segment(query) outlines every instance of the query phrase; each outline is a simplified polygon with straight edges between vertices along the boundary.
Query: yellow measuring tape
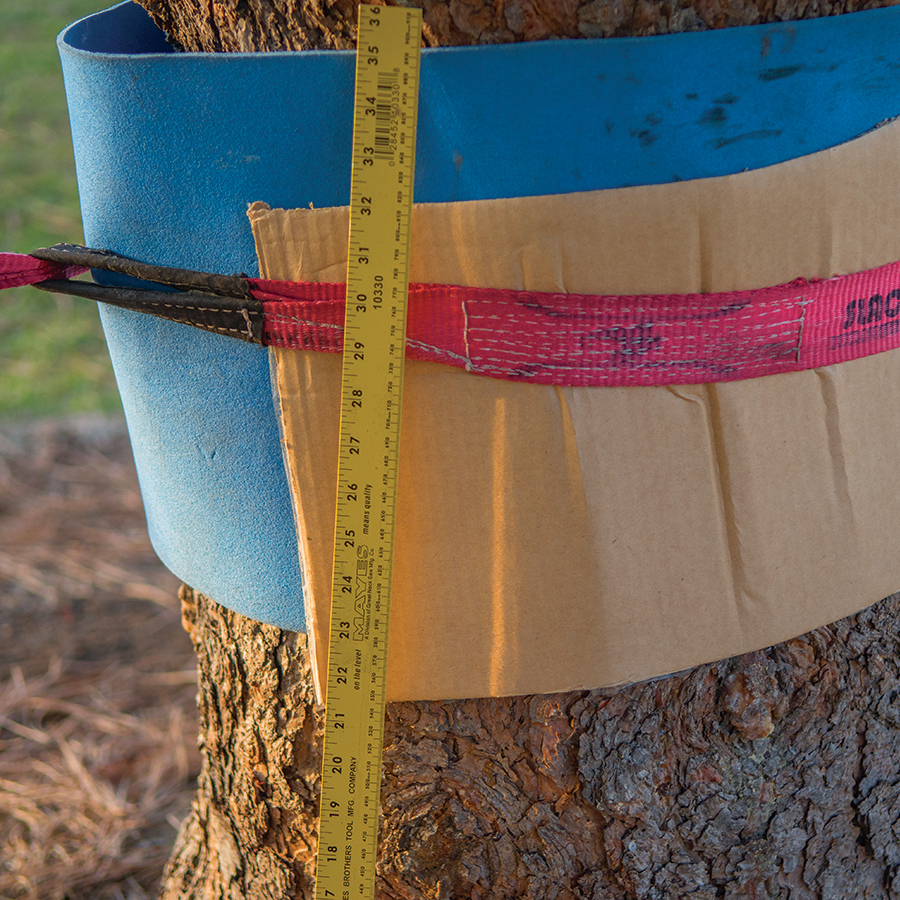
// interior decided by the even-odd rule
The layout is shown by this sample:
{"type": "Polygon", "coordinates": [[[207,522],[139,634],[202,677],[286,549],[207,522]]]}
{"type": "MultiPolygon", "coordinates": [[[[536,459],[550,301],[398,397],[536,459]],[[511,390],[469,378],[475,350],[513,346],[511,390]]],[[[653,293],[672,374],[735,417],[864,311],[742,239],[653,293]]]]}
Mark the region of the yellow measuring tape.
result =
{"type": "Polygon", "coordinates": [[[412,207],[422,14],[418,9],[361,5],[359,11],[346,312],[344,342],[337,508],[316,883],[315,900],[374,898],[389,617],[399,459],[399,438],[409,273],[409,244],[412,207]]]}

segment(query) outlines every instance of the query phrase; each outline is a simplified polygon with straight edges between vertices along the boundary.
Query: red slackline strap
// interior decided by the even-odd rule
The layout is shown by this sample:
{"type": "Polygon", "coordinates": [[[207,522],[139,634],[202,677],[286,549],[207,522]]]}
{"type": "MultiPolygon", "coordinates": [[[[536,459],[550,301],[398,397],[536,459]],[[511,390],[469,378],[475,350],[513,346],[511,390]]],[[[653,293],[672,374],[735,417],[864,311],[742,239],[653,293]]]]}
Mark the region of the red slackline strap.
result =
{"type": "MultiPolygon", "coordinates": [[[[900,347],[900,262],[855,274],[810,282],[804,280],[757,290],[685,295],[609,296],[546,293],[418,284],[411,284],[406,354],[411,358],[451,364],[482,375],[536,383],[578,386],[649,385],[729,381],[821,367],[900,347]]],[[[275,346],[331,352],[342,350],[344,284],[292,284],[251,278],[254,296],[263,301],[264,343],[275,346]]]]}
{"type": "MultiPolygon", "coordinates": [[[[492,377],[545,384],[580,386],[658,385],[729,381],[822,367],[900,347],[900,266],[899,262],[858,273],[810,282],[803,280],[756,290],[701,294],[612,296],[534,292],[424,284],[411,284],[406,352],[410,358],[443,363],[492,377]]],[[[261,303],[263,314],[262,343],[273,346],[329,352],[342,351],[345,285],[249,279],[253,301],[261,303]]],[[[0,288],[68,278],[86,270],[19,254],[0,253],[0,288]]],[[[204,311],[215,314],[216,293],[207,291],[204,311]]],[[[234,299],[221,301],[234,314],[234,299]]],[[[163,315],[153,304],[147,310],[163,315]]]]}
{"type": "Polygon", "coordinates": [[[87,270],[82,267],[62,265],[37,259],[29,255],[3,252],[0,256],[0,290],[10,288],[35,284],[45,280],[54,279],[66,279],[82,273],[87,270]]]}

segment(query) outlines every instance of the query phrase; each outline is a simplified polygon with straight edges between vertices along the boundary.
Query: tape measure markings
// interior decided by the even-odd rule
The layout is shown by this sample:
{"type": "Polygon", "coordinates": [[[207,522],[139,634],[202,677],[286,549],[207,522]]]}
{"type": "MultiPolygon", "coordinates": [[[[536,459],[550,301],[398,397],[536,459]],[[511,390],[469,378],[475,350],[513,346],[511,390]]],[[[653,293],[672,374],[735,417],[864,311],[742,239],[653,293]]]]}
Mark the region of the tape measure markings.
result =
{"type": "Polygon", "coordinates": [[[409,274],[409,245],[414,169],[422,12],[417,9],[360,5],[353,140],[347,290],[344,332],[339,460],[331,618],[315,899],[368,900],[374,899],[391,581],[399,459],[399,442],[409,274]]]}

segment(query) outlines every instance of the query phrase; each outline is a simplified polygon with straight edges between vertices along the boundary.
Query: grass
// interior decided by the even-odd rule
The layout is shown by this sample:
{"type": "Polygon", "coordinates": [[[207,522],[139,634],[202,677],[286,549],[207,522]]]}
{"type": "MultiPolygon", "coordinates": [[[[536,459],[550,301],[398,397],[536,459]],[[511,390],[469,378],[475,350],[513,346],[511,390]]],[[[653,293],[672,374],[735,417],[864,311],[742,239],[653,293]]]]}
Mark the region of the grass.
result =
{"type": "MultiPolygon", "coordinates": [[[[23,252],[62,241],[83,241],[65,96],[55,40],[59,31],[73,21],[110,4],[101,0],[1,0],[0,5],[0,251],[23,252]]],[[[95,306],[88,301],[52,296],[28,287],[0,293],[0,420],[23,419],[95,411],[109,412],[121,409],[95,306]]]]}

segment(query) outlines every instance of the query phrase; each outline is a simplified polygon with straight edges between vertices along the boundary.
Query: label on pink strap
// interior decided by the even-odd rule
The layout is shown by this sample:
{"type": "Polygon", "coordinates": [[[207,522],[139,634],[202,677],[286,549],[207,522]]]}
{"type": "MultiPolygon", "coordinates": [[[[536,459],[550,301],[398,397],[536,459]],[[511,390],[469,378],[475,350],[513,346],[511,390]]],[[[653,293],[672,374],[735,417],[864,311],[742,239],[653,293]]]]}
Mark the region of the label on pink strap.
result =
{"type": "MultiPolygon", "coordinates": [[[[544,293],[437,285],[411,284],[408,357],[445,363],[493,377],[546,384],[581,386],[657,385],[728,381],[816,368],[900,347],[900,262],[859,273],[813,282],[802,280],[774,287],[747,291],[683,295],[613,296],[544,293]]],[[[266,342],[272,345],[337,352],[341,351],[344,291],[342,284],[306,285],[256,281],[266,316],[266,342]]]]}
{"type": "Polygon", "coordinates": [[[862,357],[900,346],[900,262],[879,268],[819,283],[810,287],[815,290],[808,305],[801,340],[800,368],[812,368],[862,357]]]}
{"type": "Polygon", "coordinates": [[[782,369],[796,360],[807,284],[800,283],[769,291],[717,294],[617,297],[594,297],[575,295],[533,295],[529,298],[495,297],[467,303],[468,345],[473,371],[493,374],[507,371],[524,380],[571,385],[621,385],[711,382],[762,376],[782,369]]]}

